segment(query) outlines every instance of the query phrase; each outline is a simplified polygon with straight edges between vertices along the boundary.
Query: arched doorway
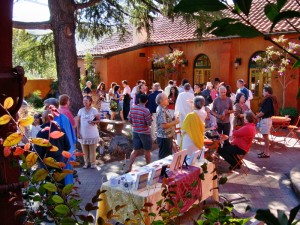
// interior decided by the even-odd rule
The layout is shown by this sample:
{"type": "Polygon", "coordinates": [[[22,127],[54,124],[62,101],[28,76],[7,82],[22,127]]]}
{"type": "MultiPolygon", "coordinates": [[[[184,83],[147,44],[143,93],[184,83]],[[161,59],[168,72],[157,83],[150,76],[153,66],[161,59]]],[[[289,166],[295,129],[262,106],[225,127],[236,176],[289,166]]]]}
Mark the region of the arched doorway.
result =
{"type": "Polygon", "coordinates": [[[194,69],[193,84],[200,84],[205,83],[208,81],[210,81],[211,69],[211,64],[209,59],[207,55],[203,54],[201,54],[197,56],[194,62],[194,69]]]}
{"type": "Polygon", "coordinates": [[[261,67],[254,61],[252,59],[258,56],[262,56],[266,53],[263,51],[258,51],[253,54],[249,60],[249,82],[248,80],[249,86],[249,90],[251,90],[253,94],[253,99],[251,102],[251,109],[255,112],[259,111],[259,107],[258,105],[262,98],[262,90],[265,84],[266,85],[271,85],[271,73],[262,72],[261,67]]]}

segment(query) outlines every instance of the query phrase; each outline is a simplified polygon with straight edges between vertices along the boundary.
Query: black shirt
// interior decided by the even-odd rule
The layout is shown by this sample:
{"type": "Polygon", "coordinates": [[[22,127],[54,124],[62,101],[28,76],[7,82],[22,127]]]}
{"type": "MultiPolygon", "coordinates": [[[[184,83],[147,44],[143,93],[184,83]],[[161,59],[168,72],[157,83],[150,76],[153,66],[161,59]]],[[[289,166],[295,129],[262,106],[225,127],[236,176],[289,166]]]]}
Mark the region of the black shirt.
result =
{"type": "Polygon", "coordinates": [[[271,98],[268,98],[268,100],[267,98],[261,107],[260,111],[264,113],[265,114],[261,117],[264,119],[265,118],[269,118],[273,116],[274,114],[273,103],[271,98]]]}

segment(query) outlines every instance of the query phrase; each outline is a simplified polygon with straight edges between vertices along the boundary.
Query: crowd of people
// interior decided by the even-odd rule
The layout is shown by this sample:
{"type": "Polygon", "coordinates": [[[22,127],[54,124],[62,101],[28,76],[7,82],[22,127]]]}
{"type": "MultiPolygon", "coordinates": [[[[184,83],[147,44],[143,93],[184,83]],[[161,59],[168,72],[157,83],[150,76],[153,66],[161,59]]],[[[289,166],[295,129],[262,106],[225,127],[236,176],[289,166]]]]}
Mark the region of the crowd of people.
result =
{"type": "MultiPolygon", "coordinates": [[[[96,168],[96,148],[100,139],[97,125],[100,121],[102,116],[102,107],[105,103],[109,103],[110,113],[110,119],[115,120],[118,113],[121,120],[131,124],[133,136],[133,150],[129,159],[128,171],[130,171],[140,149],[144,150],[147,165],[151,160],[151,151],[153,143],[157,143],[159,150],[158,155],[160,159],[165,157],[180,149],[188,149],[188,154],[203,148],[205,135],[213,133],[226,135],[229,137],[218,151],[221,156],[229,163],[231,168],[236,167],[235,154],[243,155],[248,152],[256,132],[256,125],[259,120],[259,128],[265,142],[265,147],[263,152],[258,153],[258,158],[270,158],[269,143],[269,134],[272,123],[271,117],[276,114],[278,104],[270,86],[264,86],[263,91],[263,100],[259,111],[255,116],[250,107],[250,101],[253,97],[252,92],[246,88],[243,79],[237,80],[237,92],[233,93],[230,86],[216,78],[213,82],[208,82],[204,84],[195,84],[193,89],[187,79],[183,79],[178,88],[175,80],[170,80],[163,90],[158,82],[153,84],[149,91],[145,80],[139,80],[134,87],[130,88],[129,83],[124,79],[120,86],[115,82],[111,83],[109,90],[107,92],[105,83],[101,82],[96,89],[97,101],[97,107],[93,107],[92,88],[89,80],[83,90],[83,106],[75,117],[69,110],[70,98],[67,94],[60,95],[59,99],[49,98],[44,101],[45,111],[41,114],[35,114],[34,121],[29,130],[29,137],[49,138],[49,131],[45,132],[44,128],[55,122],[56,126],[51,126],[51,131],[60,130],[66,134],[58,139],[49,139],[60,150],[50,155],[57,161],[65,161],[61,154],[63,150],[68,151],[72,154],[75,148],[76,141],[80,141],[84,155],[84,168],[96,168]],[[49,120],[49,113],[56,111],[53,120],[49,120]]],[[[42,157],[47,150],[43,147],[36,146],[38,152],[42,157]]],[[[64,179],[66,184],[72,182],[72,175],[64,179]]]]}
{"type": "MultiPolygon", "coordinates": [[[[110,101],[111,119],[114,119],[117,112],[122,120],[127,120],[132,125],[133,139],[133,151],[131,155],[128,170],[129,172],[137,155],[137,150],[144,149],[145,153],[146,163],[150,162],[151,156],[150,152],[153,143],[157,143],[159,148],[159,159],[163,158],[171,154],[179,147],[182,149],[188,149],[189,154],[203,147],[204,143],[204,136],[207,134],[222,134],[229,137],[219,151],[225,160],[229,162],[231,167],[234,167],[235,162],[227,155],[242,154],[246,154],[249,150],[253,139],[256,133],[256,125],[258,121],[260,129],[265,141],[265,147],[264,151],[258,154],[258,158],[266,158],[270,157],[269,146],[269,136],[271,125],[271,116],[276,115],[277,100],[272,94],[272,88],[266,85],[263,90],[264,99],[259,112],[258,111],[256,117],[251,110],[250,102],[253,98],[253,93],[245,87],[245,82],[241,79],[237,80],[236,84],[237,90],[235,94],[231,87],[222,82],[216,77],[213,82],[208,82],[205,84],[195,84],[193,88],[187,79],[183,79],[179,87],[176,80],[169,80],[167,85],[163,90],[159,83],[154,83],[149,91],[145,80],[139,80],[131,90],[126,80],[122,81],[123,91],[121,91],[118,85],[113,82],[109,91],[105,94],[105,85],[102,83],[98,86],[97,91],[100,101],[104,101],[106,94],[107,96],[106,101],[110,101]]],[[[90,94],[83,89],[85,94],[90,94]]],[[[101,113],[101,103],[99,109],[101,113]]]]}

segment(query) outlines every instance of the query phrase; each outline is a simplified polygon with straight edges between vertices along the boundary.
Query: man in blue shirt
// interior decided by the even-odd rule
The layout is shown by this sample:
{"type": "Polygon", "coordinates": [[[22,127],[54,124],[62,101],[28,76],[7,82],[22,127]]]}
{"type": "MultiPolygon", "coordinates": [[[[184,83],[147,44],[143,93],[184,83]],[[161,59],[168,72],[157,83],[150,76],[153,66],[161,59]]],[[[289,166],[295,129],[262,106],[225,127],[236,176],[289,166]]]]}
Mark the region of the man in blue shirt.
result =
{"type": "Polygon", "coordinates": [[[152,94],[151,92],[148,96],[148,101],[146,105],[146,106],[149,110],[152,116],[151,132],[152,140],[153,141],[157,140],[156,139],[156,111],[157,105],[155,100],[157,95],[160,93],[162,93],[159,83],[154,83],[152,89],[152,94]]]}
{"type": "Polygon", "coordinates": [[[248,100],[249,96],[249,90],[245,87],[244,86],[244,80],[242,79],[238,79],[237,82],[237,89],[238,87],[236,94],[241,93],[243,93],[245,95],[246,101],[248,100]]]}

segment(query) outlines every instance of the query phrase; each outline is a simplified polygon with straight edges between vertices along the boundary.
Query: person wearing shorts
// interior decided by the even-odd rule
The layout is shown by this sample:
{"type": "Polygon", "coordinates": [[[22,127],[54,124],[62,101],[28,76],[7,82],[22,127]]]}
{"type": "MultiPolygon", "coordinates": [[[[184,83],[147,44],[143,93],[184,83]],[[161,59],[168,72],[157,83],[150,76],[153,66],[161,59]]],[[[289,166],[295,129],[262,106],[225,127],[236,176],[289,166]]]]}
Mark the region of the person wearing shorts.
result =
{"type": "Polygon", "coordinates": [[[265,144],[264,151],[258,153],[258,158],[268,158],[270,157],[269,144],[269,138],[270,130],[272,126],[272,121],[271,117],[275,115],[275,112],[274,105],[277,105],[277,101],[276,97],[272,95],[273,93],[272,88],[269,86],[265,86],[263,89],[263,94],[264,98],[260,105],[260,110],[256,117],[260,120],[259,125],[260,123],[260,131],[263,136],[263,137],[265,144]]]}
{"type": "Polygon", "coordinates": [[[147,95],[143,94],[141,94],[138,105],[133,105],[129,113],[128,118],[129,124],[130,122],[132,126],[133,138],[133,150],[130,156],[130,160],[127,172],[131,172],[132,166],[138,154],[137,150],[142,149],[144,149],[146,164],[149,164],[151,160],[151,152],[152,146],[151,131],[150,127],[152,122],[152,117],[150,112],[148,108],[145,107],[145,106],[147,102],[147,95]]]}

